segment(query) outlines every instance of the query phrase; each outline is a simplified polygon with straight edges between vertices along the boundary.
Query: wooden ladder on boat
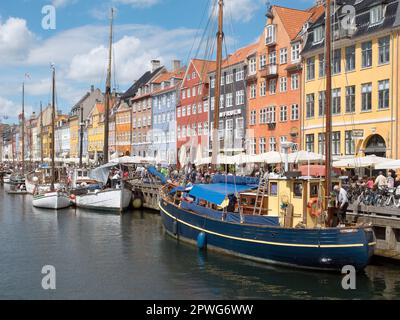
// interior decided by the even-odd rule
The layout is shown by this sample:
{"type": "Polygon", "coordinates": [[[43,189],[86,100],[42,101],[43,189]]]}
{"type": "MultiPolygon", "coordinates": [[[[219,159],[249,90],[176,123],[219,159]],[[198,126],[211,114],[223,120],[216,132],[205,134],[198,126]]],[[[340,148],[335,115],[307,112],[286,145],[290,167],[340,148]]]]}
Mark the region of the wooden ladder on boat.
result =
{"type": "Polygon", "coordinates": [[[261,177],[257,191],[256,199],[254,209],[253,215],[261,215],[262,213],[263,206],[264,200],[268,193],[268,179],[261,177]]]}

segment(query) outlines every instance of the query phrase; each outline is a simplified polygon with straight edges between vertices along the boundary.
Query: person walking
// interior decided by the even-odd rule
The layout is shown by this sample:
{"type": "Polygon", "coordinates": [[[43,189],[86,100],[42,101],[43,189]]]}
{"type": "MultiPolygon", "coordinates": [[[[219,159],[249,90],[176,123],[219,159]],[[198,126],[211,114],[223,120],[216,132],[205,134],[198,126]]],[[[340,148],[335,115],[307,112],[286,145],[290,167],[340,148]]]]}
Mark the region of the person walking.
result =
{"type": "Polygon", "coordinates": [[[345,225],[346,221],[346,217],[347,211],[349,204],[348,195],[346,190],[338,185],[334,186],[334,191],[336,195],[336,203],[337,211],[338,225],[345,225]]]}
{"type": "Polygon", "coordinates": [[[380,188],[382,188],[387,187],[388,183],[387,178],[384,176],[382,171],[380,171],[378,176],[375,181],[375,185],[376,185],[380,188]]]}

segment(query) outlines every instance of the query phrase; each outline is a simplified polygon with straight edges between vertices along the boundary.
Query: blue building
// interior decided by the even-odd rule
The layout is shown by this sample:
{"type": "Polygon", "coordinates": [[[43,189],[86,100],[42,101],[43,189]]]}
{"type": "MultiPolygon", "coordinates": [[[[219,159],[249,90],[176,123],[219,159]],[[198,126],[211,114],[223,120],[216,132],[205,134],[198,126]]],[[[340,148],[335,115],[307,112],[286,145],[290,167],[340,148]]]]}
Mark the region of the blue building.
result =
{"type": "Polygon", "coordinates": [[[175,164],[177,157],[176,130],[176,108],[179,98],[179,88],[186,69],[180,68],[180,64],[176,62],[174,64],[174,71],[162,73],[152,83],[154,90],[152,96],[152,125],[150,155],[160,162],[171,164],[175,164]]]}

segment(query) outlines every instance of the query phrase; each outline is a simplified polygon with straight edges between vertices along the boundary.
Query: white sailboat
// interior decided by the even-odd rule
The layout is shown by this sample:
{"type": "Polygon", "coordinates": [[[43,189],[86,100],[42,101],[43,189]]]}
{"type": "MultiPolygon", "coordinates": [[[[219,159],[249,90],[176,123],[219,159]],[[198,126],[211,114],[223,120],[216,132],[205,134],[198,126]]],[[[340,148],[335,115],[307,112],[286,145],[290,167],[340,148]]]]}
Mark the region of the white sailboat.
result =
{"type": "MultiPolygon", "coordinates": [[[[120,186],[108,189],[102,190],[88,191],[84,194],[76,195],[75,200],[76,207],[100,211],[112,211],[121,212],[128,208],[132,197],[132,191],[125,188],[124,183],[120,178],[120,186]]],[[[109,115],[111,92],[111,76],[112,58],[113,8],[111,12],[110,35],[109,40],[109,60],[105,96],[104,145],[103,153],[104,165],[92,171],[91,177],[104,184],[106,184],[109,176],[110,169],[117,165],[114,163],[108,163],[108,157],[109,119],[109,115]]]]}
{"type": "Polygon", "coordinates": [[[53,70],[52,93],[52,133],[52,169],[50,191],[34,195],[33,201],[32,203],[34,207],[48,209],[55,209],[53,210],[63,209],[69,207],[71,204],[70,198],[68,193],[64,191],[59,191],[55,189],[55,134],[54,136],[55,128],[55,72],[55,68],[56,67],[52,66],[53,70]]]}

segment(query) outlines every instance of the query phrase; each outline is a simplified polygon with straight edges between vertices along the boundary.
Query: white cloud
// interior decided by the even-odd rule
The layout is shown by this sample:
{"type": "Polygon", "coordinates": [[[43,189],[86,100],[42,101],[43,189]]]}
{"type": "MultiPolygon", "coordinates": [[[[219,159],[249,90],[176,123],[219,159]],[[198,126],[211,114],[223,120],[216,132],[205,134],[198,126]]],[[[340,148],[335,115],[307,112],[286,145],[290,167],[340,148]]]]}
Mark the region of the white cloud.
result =
{"type": "Polygon", "coordinates": [[[160,0],[113,0],[113,2],[128,5],[130,5],[134,7],[140,7],[144,8],[146,7],[150,7],[160,2],[160,0]]]}
{"type": "Polygon", "coordinates": [[[18,18],[11,17],[3,24],[2,24],[0,20],[0,63],[8,63],[8,64],[20,61],[26,58],[29,50],[34,43],[35,37],[33,33],[28,29],[27,25],[26,20],[18,18]]]}
{"type": "MultiPolygon", "coordinates": [[[[120,84],[129,84],[140,76],[144,72],[150,68],[150,60],[155,59],[160,59],[163,63],[168,65],[171,60],[183,54],[192,43],[195,30],[185,29],[166,30],[149,26],[129,26],[127,25],[120,28],[130,30],[130,35],[122,38],[114,43],[113,49],[116,69],[115,72],[117,80],[120,84]]],[[[97,79],[104,78],[107,65],[108,53],[108,48],[104,45],[100,45],[83,54],[78,54],[73,57],[67,75],[69,79],[79,81],[88,81],[93,82],[97,79]]]]}
{"type": "Polygon", "coordinates": [[[79,0],[53,0],[52,3],[53,6],[58,7],[65,7],[69,5],[77,2],[79,0]]]}
{"type": "Polygon", "coordinates": [[[226,12],[226,18],[231,19],[235,21],[242,21],[247,22],[251,20],[254,16],[254,15],[260,8],[265,2],[261,0],[229,0],[225,2],[226,12]]]}

